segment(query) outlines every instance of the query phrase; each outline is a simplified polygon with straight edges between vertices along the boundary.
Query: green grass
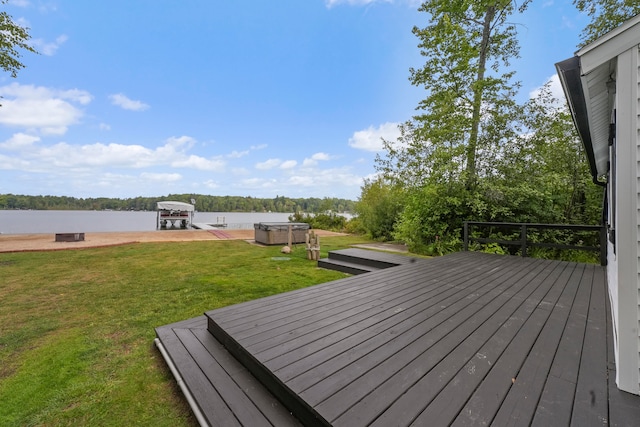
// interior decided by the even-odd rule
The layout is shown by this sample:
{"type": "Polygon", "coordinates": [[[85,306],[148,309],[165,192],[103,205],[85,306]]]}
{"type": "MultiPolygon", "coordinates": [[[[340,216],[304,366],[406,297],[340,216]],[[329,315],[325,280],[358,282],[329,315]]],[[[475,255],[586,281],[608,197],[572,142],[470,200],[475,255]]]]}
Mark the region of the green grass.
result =
{"type": "MultiPolygon", "coordinates": [[[[198,425],[154,343],[155,327],[197,316],[208,310],[345,277],[342,273],[315,268],[315,262],[306,260],[306,250],[301,246],[295,248],[288,261],[276,261],[272,257],[281,257],[278,247],[261,247],[240,241],[135,244],[108,248],[45,252],[0,254],[0,426],[75,426],[79,425],[116,426],[124,425],[185,426],[198,425]]],[[[327,251],[366,241],[363,237],[345,236],[322,239],[322,257],[327,251]]]]}

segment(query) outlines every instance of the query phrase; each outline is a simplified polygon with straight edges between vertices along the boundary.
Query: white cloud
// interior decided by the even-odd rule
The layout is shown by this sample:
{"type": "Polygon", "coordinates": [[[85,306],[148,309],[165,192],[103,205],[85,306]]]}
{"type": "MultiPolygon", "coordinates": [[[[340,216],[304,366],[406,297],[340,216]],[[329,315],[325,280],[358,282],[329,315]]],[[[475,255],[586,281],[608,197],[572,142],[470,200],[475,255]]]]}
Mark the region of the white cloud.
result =
{"type": "Polygon", "coordinates": [[[330,156],[327,154],[322,152],[318,152],[318,153],[313,154],[311,158],[314,160],[318,160],[323,161],[330,160],[330,156]]]}
{"type": "Polygon", "coordinates": [[[191,155],[186,158],[181,159],[171,162],[171,167],[177,167],[201,170],[214,171],[222,171],[225,166],[225,162],[219,159],[209,159],[199,156],[191,155]]]}
{"type": "MultiPolygon", "coordinates": [[[[550,83],[550,87],[555,98],[560,96],[565,97],[560,82],[558,75],[554,74],[546,80],[545,84],[550,83]]],[[[541,93],[542,86],[540,86],[529,92],[529,98],[532,99],[537,97],[541,93]]]]}
{"type": "Polygon", "coordinates": [[[112,104],[120,107],[126,110],[135,111],[143,111],[149,108],[149,105],[137,100],[133,100],[121,93],[109,95],[109,99],[111,100],[112,104]]]}
{"type": "Polygon", "coordinates": [[[151,181],[163,183],[168,182],[174,182],[178,181],[182,179],[182,175],[178,173],[160,173],[144,172],[140,174],[141,178],[147,181],[151,181]]]}
{"type": "Polygon", "coordinates": [[[236,159],[239,158],[249,155],[251,151],[255,151],[265,149],[267,146],[267,144],[261,144],[259,145],[254,145],[250,146],[248,150],[244,150],[240,151],[235,150],[228,154],[227,157],[236,159]]]}
{"type": "Polygon", "coordinates": [[[372,126],[364,130],[354,132],[353,136],[348,141],[349,146],[367,151],[381,151],[383,148],[382,139],[390,141],[395,141],[400,136],[400,132],[398,128],[399,124],[397,123],[389,122],[382,124],[376,128],[372,126]]]}
{"type": "Polygon", "coordinates": [[[345,167],[341,168],[318,169],[308,170],[301,170],[298,174],[290,176],[287,182],[288,186],[294,187],[298,186],[303,187],[326,188],[342,188],[351,186],[355,186],[359,187],[363,182],[362,177],[351,172],[350,168],[345,167]]]}
{"type": "Polygon", "coordinates": [[[64,35],[58,36],[53,42],[47,42],[42,39],[33,39],[32,42],[33,47],[39,52],[46,56],[53,56],[57,51],[63,43],[64,44],[68,39],[68,36],[64,35]]]}
{"type": "MultiPolygon", "coordinates": [[[[30,163],[27,161],[22,159],[4,155],[0,154],[0,170],[10,171],[11,170],[25,170],[31,167],[30,163]]],[[[2,184],[7,184],[6,180],[2,184]]]]}
{"type": "Polygon", "coordinates": [[[74,104],[86,105],[91,102],[92,96],[87,92],[79,89],[65,90],[59,90],[29,85],[21,85],[16,82],[6,86],[0,87],[0,96],[4,97],[0,111],[0,124],[8,126],[35,130],[45,134],[61,135],[67,132],[68,127],[79,122],[84,112],[74,104]]]}
{"type": "Polygon", "coordinates": [[[264,162],[260,162],[255,165],[256,169],[263,170],[267,170],[272,169],[279,166],[282,162],[280,159],[269,159],[264,162]]]}
{"type": "Polygon", "coordinates": [[[27,0],[12,0],[10,4],[13,6],[22,7],[26,7],[30,6],[30,2],[27,0]]]}
{"type": "Polygon", "coordinates": [[[288,181],[288,184],[295,186],[309,187],[313,186],[315,181],[313,177],[308,175],[297,175],[290,177],[288,181]]]}
{"type": "Polygon", "coordinates": [[[154,149],[135,144],[129,145],[114,143],[98,143],[79,145],[73,145],[65,142],[61,142],[48,146],[41,146],[33,143],[38,140],[23,134],[17,134],[9,140],[3,143],[0,148],[10,149],[20,146],[19,158],[14,159],[26,161],[25,171],[38,172],[52,171],[62,168],[76,171],[96,171],[96,169],[117,168],[139,169],[158,166],[163,167],[183,168],[218,172],[223,171],[226,165],[224,161],[218,158],[207,158],[193,154],[188,154],[187,150],[194,144],[193,138],[186,136],[168,138],[164,144],[154,149]]]}
{"type": "Polygon", "coordinates": [[[111,126],[105,123],[100,123],[99,125],[99,129],[104,131],[108,131],[111,130],[111,126]]]}
{"type": "Polygon", "coordinates": [[[293,160],[286,160],[288,161],[284,161],[280,166],[281,169],[293,169],[297,165],[297,161],[293,160]]]}
{"type": "Polygon", "coordinates": [[[251,172],[246,168],[242,167],[231,168],[231,173],[236,176],[241,175],[243,176],[250,175],[251,172]]]}
{"type": "Polygon", "coordinates": [[[249,150],[239,151],[233,150],[235,151],[233,151],[227,155],[230,158],[235,158],[235,159],[243,157],[249,154],[250,152],[249,150]]]}
{"type": "MultiPolygon", "coordinates": [[[[549,86],[552,96],[558,101],[555,107],[562,107],[566,104],[566,100],[565,95],[560,82],[559,77],[556,73],[545,81],[551,86],[549,86]]],[[[540,93],[543,87],[541,86],[529,92],[529,98],[532,99],[536,98],[540,93]]]]}
{"type": "Polygon", "coordinates": [[[29,135],[22,133],[16,133],[11,138],[4,142],[0,143],[0,149],[3,149],[13,151],[21,150],[32,146],[36,142],[40,141],[40,137],[29,135]]]}
{"type": "Polygon", "coordinates": [[[183,135],[184,136],[177,137],[173,136],[166,139],[166,145],[175,148],[183,148],[187,149],[193,147],[197,141],[195,139],[189,136],[183,135]]]}
{"type": "Polygon", "coordinates": [[[237,182],[234,186],[239,188],[246,189],[269,189],[274,187],[277,183],[276,179],[253,178],[248,178],[237,182]]]}
{"type": "Polygon", "coordinates": [[[312,167],[317,165],[319,160],[320,161],[327,161],[331,159],[331,158],[332,157],[327,154],[322,152],[319,152],[314,154],[309,158],[305,158],[303,161],[303,167],[312,167]]]}
{"type": "Polygon", "coordinates": [[[204,182],[203,181],[203,186],[210,189],[216,189],[220,187],[220,185],[216,182],[210,179],[204,182]]]}

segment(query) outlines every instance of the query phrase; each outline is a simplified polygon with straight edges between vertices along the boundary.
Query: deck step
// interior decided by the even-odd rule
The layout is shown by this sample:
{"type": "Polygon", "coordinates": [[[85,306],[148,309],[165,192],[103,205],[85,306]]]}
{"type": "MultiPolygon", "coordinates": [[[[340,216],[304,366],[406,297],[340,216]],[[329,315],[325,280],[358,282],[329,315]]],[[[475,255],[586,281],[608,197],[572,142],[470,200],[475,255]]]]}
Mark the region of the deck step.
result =
{"type": "Polygon", "coordinates": [[[345,261],[339,259],[326,258],[318,260],[318,267],[342,272],[355,275],[366,273],[379,270],[381,269],[378,267],[368,266],[363,264],[345,261]]]}
{"type": "Polygon", "coordinates": [[[282,426],[301,427],[300,422],[245,368],[207,330],[207,317],[201,316],[196,318],[166,326],[156,328],[157,339],[156,343],[166,361],[172,369],[174,376],[181,379],[180,383],[196,417],[200,425],[255,426],[282,426]]]}
{"type": "Polygon", "coordinates": [[[327,258],[318,261],[318,267],[336,270],[351,274],[360,274],[410,263],[416,262],[418,258],[402,255],[364,249],[350,248],[348,249],[330,251],[327,258]]]}

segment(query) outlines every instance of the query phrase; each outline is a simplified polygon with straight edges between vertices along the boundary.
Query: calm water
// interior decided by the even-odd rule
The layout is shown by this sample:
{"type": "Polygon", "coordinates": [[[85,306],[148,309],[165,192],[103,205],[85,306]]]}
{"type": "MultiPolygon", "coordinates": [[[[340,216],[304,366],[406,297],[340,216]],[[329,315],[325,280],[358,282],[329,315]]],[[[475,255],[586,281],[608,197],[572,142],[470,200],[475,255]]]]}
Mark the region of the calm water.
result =
{"type": "MultiPolygon", "coordinates": [[[[104,232],[127,231],[155,231],[157,215],[156,211],[148,212],[118,211],[60,211],[50,210],[46,211],[32,210],[0,210],[0,234],[57,233],[104,232]]],[[[264,222],[288,222],[289,213],[263,213],[195,212],[193,223],[216,223],[224,221],[229,229],[246,228],[253,228],[253,223],[264,222]]]]}

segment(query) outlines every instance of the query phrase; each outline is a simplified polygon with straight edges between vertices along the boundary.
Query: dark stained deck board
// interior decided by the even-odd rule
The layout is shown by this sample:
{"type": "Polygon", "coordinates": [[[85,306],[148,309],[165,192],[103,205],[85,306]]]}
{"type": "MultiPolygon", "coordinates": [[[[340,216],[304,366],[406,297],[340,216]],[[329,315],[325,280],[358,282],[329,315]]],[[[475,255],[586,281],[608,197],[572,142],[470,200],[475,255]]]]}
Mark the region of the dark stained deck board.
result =
{"type": "MultiPolygon", "coordinates": [[[[301,393],[314,402],[318,402],[320,408],[325,408],[332,418],[340,415],[342,409],[346,410],[358,400],[365,397],[372,387],[378,387],[387,380],[404,382],[408,371],[410,376],[419,376],[451,351],[485,322],[508,298],[504,291],[516,283],[515,275],[501,283],[504,286],[493,289],[498,294],[494,296],[487,292],[476,298],[462,297],[461,302],[473,301],[460,310],[453,305],[428,318],[416,327],[400,335],[389,344],[377,348],[340,370],[334,373],[301,393]]],[[[392,392],[385,383],[385,398],[393,400],[392,392]]]]}
{"type": "MultiPolygon", "coordinates": [[[[254,340],[244,340],[249,337],[256,336],[271,339],[270,335],[264,335],[275,328],[284,325],[291,325],[292,319],[301,320],[308,318],[308,323],[314,323],[320,315],[330,318],[334,315],[324,314],[327,308],[334,309],[341,307],[351,309],[357,305],[361,306],[369,304],[370,299],[386,300],[401,297],[402,292],[407,293],[429,286],[436,286],[444,280],[453,280],[457,276],[463,276],[462,284],[469,280],[469,276],[474,274],[474,265],[468,264],[464,272],[454,268],[455,264],[451,263],[451,268],[447,268],[435,277],[428,276],[428,270],[415,266],[405,267],[400,270],[390,269],[376,273],[367,280],[358,280],[355,286],[343,287],[351,283],[344,282],[336,286],[338,282],[329,283],[325,285],[327,295],[313,297],[302,305],[291,306],[287,300],[281,305],[272,305],[272,312],[257,318],[261,320],[259,324],[247,322],[239,310],[235,314],[237,319],[243,318],[232,325],[225,314],[214,311],[212,317],[218,326],[224,327],[226,332],[252,345],[254,340]],[[428,277],[416,282],[416,274],[424,274],[428,277]],[[334,288],[343,286],[340,292],[336,292],[334,288]]],[[[249,312],[253,320],[253,307],[242,308],[249,312]]],[[[297,333],[300,324],[288,328],[297,333]]],[[[475,268],[479,270],[488,266],[478,263],[475,268]]]]}
{"type": "MultiPolygon", "coordinates": [[[[366,344],[371,348],[375,348],[373,343],[377,341],[379,346],[394,338],[399,330],[407,330],[419,323],[417,316],[425,317],[442,310],[442,306],[452,306],[460,301],[459,294],[465,292],[466,288],[462,285],[465,280],[470,283],[469,277],[462,276],[455,279],[449,278],[452,283],[459,281],[458,286],[446,287],[438,286],[425,288],[416,295],[420,297],[407,300],[392,300],[389,305],[372,308],[373,313],[368,317],[355,316],[333,325],[322,330],[320,334],[292,339],[282,344],[282,349],[276,346],[256,354],[271,370],[280,371],[283,378],[290,379],[310,370],[322,363],[348,351],[349,358],[353,358],[360,347],[366,344]],[[273,357],[269,350],[280,353],[278,356],[273,357]]],[[[338,366],[335,359],[330,362],[336,370],[338,366]]]]}
{"type": "Polygon", "coordinates": [[[233,413],[229,408],[224,399],[217,391],[203,372],[191,356],[189,350],[184,347],[172,330],[161,330],[157,332],[158,337],[162,342],[170,356],[174,364],[181,367],[180,372],[191,394],[194,395],[206,396],[207,405],[199,405],[202,414],[211,425],[228,426],[242,426],[233,413]]]}
{"type": "MultiPolygon", "coordinates": [[[[266,417],[273,426],[300,426],[299,422],[293,417],[289,411],[285,408],[269,393],[265,390],[263,385],[256,380],[233,356],[229,354],[219,342],[204,328],[191,329],[191,331],[198,339],[216,361],[222,365],[237,385],[266,417]]],[[[238,411],[246,411],[244,406],[238,407],[237,403],[233,406],[238,408],[238,411]]],[[[249,426],[254,425],[249,422],[249,426]]],[[[233,387],[232,383],[229,388],[233,387]]]]}
{"type": "Polygon", "coordinates": [[[609,303],[606,306],[606,316],[607,325],[606,329],[607,335],[607,358],[609,398],[609,425],[617,427],[630,426],[636,425],[640,419],[640,404],[638,396],[619,390],[616,385],[616,371],[613,344],[613,334],[611,313],[609,303]]]}
{"type": "Polygon", "coordinates": [[[574,402],[572,421],[573,426],[603,425],[609,418],[608,410],[607,357],[606,326],[606,305],[602,303],[606,298],[606,286],[593,286],[592,291],[592,297],[589,308],[583,344],[583,350],[580,362],[580,370],[587,373],[578,377],[574,402]]]}
{"type": "MultiPolygon", "coordinates": [[[[242,303],[242,310],[238,310],[238,304],[213,310],[217,316],[217,321],[220,325],[224,325],[228,322],[233,323],[241,319],[247,320],[245,316],[249,312],[258,319],[264,314],[268,314],[294,304],[308,302],[316,298],[330,298],[344,293],[355,292],[361,289],[363,283],[370,284],[392,279],[398,274],[396,270],[387,269],[375,272],[375,276],[368,274],[366,280],[358,276],[354,276],[285,293],[242,303]]],[[[444,271],[468,268],[474,262],[455,255],[435,258],[429,259],[420,259],[408,265],[427,263],[426,271],[433,269],[439,273],[444,271]]]]}
{"type": "MultiPolygon", "coordinates": [[[[234,306],[219,310],[214,310],[216,323],[231,332],[247,329],[255,332],[255,326],[264,329],[270,326],[269,322],[289,318],[297,313],[312,310],[341,301],[355,294],[363,296],[367,293],[372,293],[379,287],[388,287],[403,286],[402,281],[404,277],[409,281],[413,280],[412,272],[394,268],[378,271],[375,275],[367,275],[366,281],[356,276],[307,288],[289,293],[266,298],[263,304],[253,303],[245,303],[240,311],[234,306]],[[256,326],[256,321],[260,322],[256,326]]],[[[474,268],[471,264],[463,265],[454,257],[442,257],[425,264],[425,260],[418,260],[408,265],[428,265],[438,268],[439,272],[450,270],[454,272],[460,268],[474,268]],[[449,269],[443,269],[446,265],[449,269]]],[[[478,269],[483,267],[478,263],[478,269]]],[[[429,269],[423,270],[426,274],[429,269]]]]}
{"type": "MultiPolygon", "coordinates": [[[[509,309],[511,313],[506,320],[502,319],[501,323],[489,331],[493,334],[487,339],[473,341],[468,339],[452,352],[444,357],[438,366],[427,374],[390,408],[381,415],[374,425],[383,425],[394,419],[418,424],[431,422],[435,425],[447,425],[453,422],[470,396],[518,333],[522,332],[523,325],[531,319],[538,306],[536,302],[542,295],[549,295],[553,278],[545,280],[535,288],[530,290],[530,296],[519,303],[513,298],[509,302],[519,304],[509,309]],[[474,347],[464,348],[473,343],[474,347]]],[[[564,268],[558,278],[567,274],[568,270],[564,268]]],[[[534,333],[537,329],[531,328],[528,333],[534,333]]]]}
{"type": "Polygon", "coordinates": [[[530,422],[534,415],[545,383],[564,330],[572,304],[580,284],[591,286],[591,279],[581,284],[582,271],[574,269],[557,302],[547,305],[548,301],[541,303],[537,309],[549,311],[549,313],[544,325],[536,337],[532,337],[533,345],[524,363],[515,378],[515,382],[508,393],[493,421],[497,425],[520,425],[530,422]]]}
{"type": "Polygon", "coordinates": [[[240,364],[206,329],[206,320],[205,315],[162,327],[156,329],[156,333],[180,374],[197,404],[202,414],[210,425],[219,426],[297,426],[301,425],[279,401],[240,364]]]}
{"type": "MultiPolygon", "coordinates": [[[[391,314],[398,318],[397,322],[401,321],[403,316],[409,312],[409,310],[397,310],[392,310],[391,314]]],[[[341,344],[347,349],[353,349],[354,342],[352,341],[341,344]]],[[[288,357],[290,349],[286,348],[281,352],[284,357],[288,357]]],[[[371,333],[374,336],[379,336],[380,330],[373,329],[371,333]]],[[[462,279],[461,283],[464,283],[464,281],[472,283],[470,282],[468,277],[462,279]]],[[[283,344],[278,342],[274,348],[279,349],[278,345],[283,344]]],[[[314,348],[313,354],[315,355],[319,354],[314,350],[318,350],[314,348]]],[[[339,337],[333,339],[339,342],[339,337]]],[[[465,298],[458,296],[457,299],[465,298]]],[[[362,340],[366,340],[366,337],[360,339],[362,340]]],[[[331,344],[335,344],[335,342],[330,342],[331,344]]],[[[440,309],[437,307],[436,311],[440,309]]],[[[284,344],[286,345],[286,341],[284,344]]],[[[451,303],[447,304],[450,305],[451,303]]]]}
{"type": "MultiPolygon", "coordinates": [[[[257,343],[252,339],[243,340],[243,345],[260,357],[264,361],[283,355],[289,356],[292,350],[308,345],[310,339],[315,341],[343,328],[356,326],[363,327],[372,322],[378,323],[389,317],[394,317],[398,319],[409,314],[411,306],[424,302],[435,300],[448,290],[438,285],[442,280],[457,281],[461,287],[470,282],[469,277],[473,272],[456,273],[457,277],[443,275],[433,279],[429,279],[416,283],[414,273],[404,279],[400,277],[393,287],[387,284],[375,290],[364,290],[358,293],[357,301],[346,299],[332,304],[330,309],[325,309],[326,305],[322,305],[316,309],[308,311],[308,315],[300,316],[294,324],[289,318],[286,323],[279,325],[277,329],[264,330],[257,343]],[[316,334],[310,333],[322,329],[316,334]]],[[[234,338],[242,338],[242,334],[236,334],[234,338]]]]}
{"type": "MultiPolygon", "coordinates": [[[[582,353],[582,342],[584,338],[589,306],[594,283],[590,286],[580,286],[578,290],[558,346],[534,415],[533,426],[545,427],[556,423],[563,425],[570,425],[572,414],[573,403],[579,372],[582,353]]],[[[597,270],[590,268],[585,271],[584,284],[595,274],[597,270]]]]}
{"type": "Polygon", "coordinates": [[[404,270],[393,275],[380,277],[365,286],[358,285],[357,287],[344,289],[343,292],[337,292],[310,300],[302,304],[290,305],[275,307],[271,313],[257,317],[253,313],[238,323],[225,325],[225,329],[239,339],[249,339],[248,343],[257,341],[251,337],[255,337],[259,340],[269,340],[270,336],[278,333],[278,328],[286,330],[296,329],[291,323],[291,319],[313,323],[318,317],[331,317],[333,313],[342,313],[348,304],[353,303],[352,295],[357,294],[358,305],[367,305],[373,300],[380,298],[381,292],[393,295],[397,292],[405,291],[406,285],[412,283],[413,276],[404,270]],[[389,277],[393,277],[394,281],[389,283],[389,277]],[[255,324],[257,318],[260,322],[255,324]]]}
{"type": "MultiPolygon", "coordinates": [[[[423,353],[404,367],[359,403],[351,408],[338,419],[337,425],[352,425],[364,415],[371,415],[366,419],[366,423],[374,421],[373,415],[384,413],[380,421],[381,426],[389,423],[410,424],[436,396],[442,388],[465,364],[471,360],[490,339],[515,313],[524,304],[534,305],[529,296],[538,288],[530,289],[523,281],[519,281],[522,285],[512,297],[505,292],[486,304],[482,304],[482,309],[454,329],[440,341],[431,346],[418,349],[423,353]],[[386,410],[390,405],[392,410],[386,410]]],[[[445,425],[452,421],[440,419],[436,425],[445,425]]],[[[434,412],[441,418],[437,405],[434,412]]],[[[546,284],[543,279],[540,284],[546,284]]]]}
{"type": "MultiPolygon", "coordinates": [[[[365,425],[379,418],[382,426],[385,420],[400,421],[395,414],[403,414],[407,422],[421,422],[445,401],[452,402],[447,396],[459,396],[458,387],[448,385],[460,383],[469,369],[479,369],[474,358],[486,351],[498,360],[505,354],[507,362],[498,368],[486,363],[480,379],[463,399],[455,399],[448,412],[436,419],[467,424],[459,414],[465,413],[484,419],[472,410],[476,393],[501,384],[501,398],[491,405],[489,423],[497,415],[506,419],[533,418],[544,390],[554,390],[554,379],[547,382],[548,372],[560,372],[557,378],[562,379],[568,358],[561,355],[570,348],[561,347],[558,359],[556,349],[566,336],[567,343],[579,341],[580,317],[590,293],[579,289],[594,282],[590,277],[597,268],[583,265],[510,257],[504,258],[474,253],[468,263],[459,263],[465,255],[454,256],[442,271],[432,265],[415,263],[400,268],[407,276],[394,275],[393,285],[384,286],[392,269],[376,273],[370,289],[357,283],[365,283],[364,275],[353,278],[347,291],[334,293],[318,302],[287,310],[286,323],[278,313],[267,314],[265,323],[258,325],[245,322],[237,326],[230,321],[216,331],[216,323],[225,313],[213,312],[209,324],[214,333],[229,333],[228,337],[270,376],[328,422],[338,425],[365,425]],[[389,316],[394,300],[401,306],[410,301],[417,310],[401,310],[389,316]],[[425,268],[441,279],[429,283],[428,274],[420,274],[425,268]],[[565,331],[566,324],[577,325],[578,333],[565,331]],[[259,333],[242,334],[247,327],[259,328],[259,333]],[[411,300],[394,299],[391,295],[398,292],[411,300]],[[444,304],[435,295],[450,298],[444,304]],[[366,306],[373,301],[385,301],[378,305],[366,306]],[[578,318],[570,323],[572,310],[578,318]],[[499,267],[494,269],[491,263],[497,260],[499,267]],[[438,403],[430,409],[430,401],[438,403]],[[580,298],[574,309],[577,294],[580,298]]],[[[239,310],[234,313],[236,320],[243,317],[239,310]]],[[[572,401],[563,410],[571,411],[572,401]]]]}
{"type": "MultiPolygon", "coordinates": [[[[229,421],[260,425],[262,415],[273,424],[277,416],[292,422],[287,410],[270,415],[265,409],[275,396],[306,425],[364,426],[371,425],[635,425],[640,417],[640,397],[616,390],[605,269],[599,266],[474,253],[461,253],[433,259],[415,261],[407,264],[208,312],[206,326],[181,321],[170,339],[184,340],[194,355],[178,354],[177,359],[200,361],[189,369],[208,377],[214,393],[202,405],[229,421]],[[228,388],[230,378],[242,393],[224,399],[213,384],[221,390],[228,388]],[[263,408],[237,416],[248,405],[263,408]],[[229,420],[222,403],[234,414],[229,420]],[[267,393],[258,380],[271,389],[267,393]],[[234,370],[245,373],[238,378],[234,370]]],[[[210,387],[193,376],[187,376],[196,389],[210,387]]]]}

